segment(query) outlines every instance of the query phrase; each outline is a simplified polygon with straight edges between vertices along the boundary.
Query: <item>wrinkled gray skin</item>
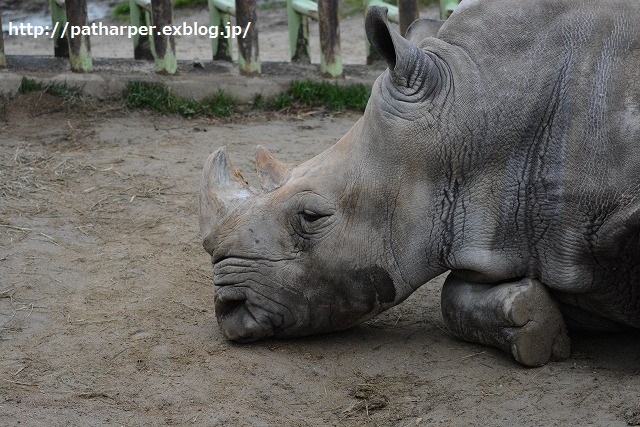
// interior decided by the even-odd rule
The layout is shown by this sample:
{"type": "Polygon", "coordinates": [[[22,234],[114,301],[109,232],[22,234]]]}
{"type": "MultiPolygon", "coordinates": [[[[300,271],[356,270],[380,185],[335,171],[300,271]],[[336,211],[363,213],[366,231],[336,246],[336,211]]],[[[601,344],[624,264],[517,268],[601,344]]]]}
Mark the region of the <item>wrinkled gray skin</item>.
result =
{"type": "Polygon", "coordinates": [[[200,225],[205,249],[211,254],[216,288],[215,307],[222,333],[231,340],[250,341],[271,336],[288,337],[345,329],[401,302],[423,283],[451,269],[442,294],[443,319],[458,337],[504,349],[525,365],[535,366],[570,355],[566,327],[607,330],[640,325],[640,3],[633,1],[575,1],[465,0],[445,24],[416,20],[405,39],[389,28],[385,9],[373,8],[365,19],[368,38],[390,66],[376,81],[364,116],[331,148],[299,166],[281,164],[260,148],[257,161],[263,191],[248,188],[221,148],[209,158],[202,176],[200,225]]]}

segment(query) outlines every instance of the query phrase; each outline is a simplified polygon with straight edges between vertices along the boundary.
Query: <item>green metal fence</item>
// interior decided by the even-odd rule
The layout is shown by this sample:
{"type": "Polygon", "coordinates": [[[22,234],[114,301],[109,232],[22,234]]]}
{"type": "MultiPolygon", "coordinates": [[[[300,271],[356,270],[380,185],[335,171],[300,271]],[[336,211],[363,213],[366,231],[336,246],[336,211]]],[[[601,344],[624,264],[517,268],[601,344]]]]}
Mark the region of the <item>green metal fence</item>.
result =
{"type": "MultiPolygon", "coordinates": [[[[292,62],[310,64],[309,20],[317,21],[319,27],[321,58],[320,68],[323,74],[332,77],[342,76],[343,70],[340,44],[338,0],[285,0],[289,27],[290,57],[292,62]]],[[[129,0],[131,34],[135,59],[154,61],[156,73],[173,74],[177,71],[174,36],[160,31],[149,31],[150,27],[167,28],[173,25],[171,0],[129,0]]],[[[87,27],[89,23],[87,15],[87,0],[49,0],[51,9],[54,56],[69,58],[72,71],[77,72],[91,72],[93,68],[89,35],[80,33],[70,37],[70,29],[87,27]]],[[[256,0],[208,0],[211,28],[229,28],[230,16],[235,16],[237,27],[246,29],[241,37],[237,37],[238,67],[244,75],[261,74],[261,65],[259,56],[256,0]]],[[[399,24],[401,33],[405,33],[410,23],[418,18],[418,0],[398,0],[397,6],[386,3],[382,0],[364,0],[365,10],[375,4],[389,8],[389,19],[399,24]]],[[[232,61],[233,42],[234,37],[213,37],[211,46],[213,60],[232,61]]],[[[459,0],[440,0],[442,18],[446,19],[458,4],[459,0]]],[[[2,30],[2,21],[0,12],[0,68],[6,67],[2,30]]],[[[366,46],[367,64],[378,59],[367,42],[366,46]]]]}

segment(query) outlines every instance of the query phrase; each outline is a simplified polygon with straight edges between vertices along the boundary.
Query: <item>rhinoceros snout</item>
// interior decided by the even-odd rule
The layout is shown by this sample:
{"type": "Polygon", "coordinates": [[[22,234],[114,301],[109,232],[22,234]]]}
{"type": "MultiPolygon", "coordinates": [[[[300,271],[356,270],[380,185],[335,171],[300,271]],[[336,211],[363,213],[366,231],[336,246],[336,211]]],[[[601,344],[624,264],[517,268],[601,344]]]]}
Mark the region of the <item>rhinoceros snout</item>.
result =
{"type": "Polygon", "coordinates": [[[241,342],[249,342],[272,336],[274,333],[274,327],[267,314],[261,309],[252,305],[247,299],[236,292],[232,289],[225,293],[226,288],[222,287],[217,290],[215,301],[215,307],[217,318],[223,334],[229,340],[241,342]]]}

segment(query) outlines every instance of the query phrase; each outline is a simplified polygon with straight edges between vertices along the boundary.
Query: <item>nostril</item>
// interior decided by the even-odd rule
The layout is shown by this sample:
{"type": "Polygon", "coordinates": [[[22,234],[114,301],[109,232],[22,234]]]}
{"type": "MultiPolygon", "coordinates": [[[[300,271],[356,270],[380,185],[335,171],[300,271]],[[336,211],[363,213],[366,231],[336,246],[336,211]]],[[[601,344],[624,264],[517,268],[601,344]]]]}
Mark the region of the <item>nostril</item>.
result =
{"type": "Polygon", "coordinates": [[[223,303],[220,312],[219,316],[221,320],[228,316],[234,313],[238,309],[247,301],[243,299],[244,300],[234,300],[228,301],[223,303]]]}
{"type": "Polygon", "coordinates": [[[219,263],[228,258],[228,256],[221,254],[215,252],[215,250],[212,250],[211,255],[212,259],[212,263],[214,266],[219,263]]]}

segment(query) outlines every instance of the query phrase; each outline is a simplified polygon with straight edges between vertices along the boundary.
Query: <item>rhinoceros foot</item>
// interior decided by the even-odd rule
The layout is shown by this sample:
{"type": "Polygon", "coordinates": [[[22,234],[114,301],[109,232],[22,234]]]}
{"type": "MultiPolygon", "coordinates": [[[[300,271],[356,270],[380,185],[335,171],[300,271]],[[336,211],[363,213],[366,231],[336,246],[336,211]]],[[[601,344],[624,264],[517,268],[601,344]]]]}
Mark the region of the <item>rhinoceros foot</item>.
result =
{"type": "Polygon", "coordinates": [[[444,285],[442,293],[442,309],[445,323],[461,339],[493,346],[510,353],[520,363],[526,366],[541,366],[549,361],[567,358],[570,353],[570,342],[565,324],[556,302],[551,298],[546,289],[539,281],[526,278],[516,282],[493,285],[466,282],[450,274],[444,285]]]}

